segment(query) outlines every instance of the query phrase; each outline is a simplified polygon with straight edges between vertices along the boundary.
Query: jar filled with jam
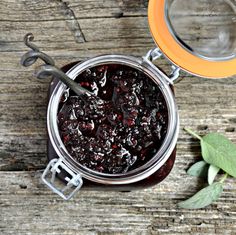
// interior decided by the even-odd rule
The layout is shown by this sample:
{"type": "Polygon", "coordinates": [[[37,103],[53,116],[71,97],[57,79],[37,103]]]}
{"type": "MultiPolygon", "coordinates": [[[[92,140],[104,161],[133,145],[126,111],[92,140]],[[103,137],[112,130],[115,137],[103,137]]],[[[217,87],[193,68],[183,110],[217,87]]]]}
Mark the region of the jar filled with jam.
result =
{"type": "MultiPolygon", "coordinates": [[[[77,175],[82,176],[79,180],[83,181],[83,188],[104,189],[127,191],[144,188],[155,185],[164,179],[169,173],[174,163],[175,157],[175,148],[178,131],[178,116],[172,88],[165,80],[166,75],[150,65],[147,58],[138,58],[129,56],[113,55],[106,55],[93,58],[85,62],[77,63],[66,73],[69,77],[97,96],[78,96],[61,82],[53,81],[54,85],[48,107],[48,128],[50,139],[50,159],[54,156],[60,156],[61,161],[57,168],[63,167],[59,174],[63,180],[66,174],[64,170],[68,167],[77,175]],[[55,150],[54,155],[51,149],[55,150]]],[[[57,164],[57,159],[52,159],[51,168],[57,164]]]]}
{"type": "MultiPolygon", "coordinates": [[[[178,0],[167,1],[161,0],[150,0],[148,14],[150,29],[158,48],[149,51],[145,56],[140,58],[126,55],[101,55],[81,62],[77,62],[67,65],[62,69],[66,76],[89,92],[78,95],[64,83],[58,80],[58,76],[64,76],[62,72],[56,74],[50,86],[50,97],[48,105],[47,122],[49,136],[48,151],[49,163],[42,176],[42,181],[56,193],[66,200],[70,198],[80,189],[112,190],[127,191],[146,188],[161,182],[170,172],[174,164],[176,153],[176,146],[179,128],[178,112],[173,91],[173,85],[177,80],[181,69],[202,77],[218,78],[231,76],[236,74],[235,43],[235,21],[229,16],[227,27],[221,28],[210,25],[206,27],[212,30],[215,38],[207,39],[206,35],[198,36],[200,39],[195,43],[189,42],[185,29],[191,26],[184,27],[178,14],[183,10],[178,0]],[[168,75],[152,63],[163,55],[171,62],[172,72],[168,75]],[[66,185],[60,189],[55,183],[56,178],[60,180],[66,185]],[[221,49],[213,43],[222,45],[221,49]]],[[[26,39],[26,45],[34,49],[22,57],[23,65],[28,66],[34,63],[37,58],[43,59],[46,64],[41,70],[47,76],[53,69],[54,63],[46,54],[39,52],[38,48],[26,39]]],[[[232,9],[231,1],[216,0],[220,3],[216,8],[212,1],[205,1],[208,10],[215,12],[225,9],[232,9]]],[[[197,5],[196,1],[192,4],[185,0],[184,7],[193,11],[197,5]]],[[[197,16],[192,19],[183,21],[196,26],[198,22],[197,16]]]]}

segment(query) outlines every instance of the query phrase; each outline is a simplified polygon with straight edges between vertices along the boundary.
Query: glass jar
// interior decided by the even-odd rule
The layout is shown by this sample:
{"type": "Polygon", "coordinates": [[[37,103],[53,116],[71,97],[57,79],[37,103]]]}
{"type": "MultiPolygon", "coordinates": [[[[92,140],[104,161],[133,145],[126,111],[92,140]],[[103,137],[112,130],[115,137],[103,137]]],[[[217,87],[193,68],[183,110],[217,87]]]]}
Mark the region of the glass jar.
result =
{"type": "MultiPolygon", "coordinates": [[[[168,126],[165,138],[160,148],[157,152],[146,164],[122,174],[106,174],[91,170],[75,161],[66,149],[60,137],[57,121],[57,117],[60,101],[67,88],[63,83],[53,80],[52,89],[48,106],[47,120],[47,124],[50,141],[49,144],[49,163],[42,176],[42,181],[56,193],[66,200],[70,198],[84,185],[83,188],[129,191],[155,185],[165,178],[169,173],[174,163],[176,152],[176,145],[179,129],[179,123],[178,112],[173,91],[173,84],[179,79],[179,71],[183,70],[198,76],[210,78],[222,78],[232,76],[236,74],[236,36],[235,23],[236,25],[235,2],[232,0],[204,0],[200,1],[190,0],[149,0],[148,17],[151,32],[157,48],[149,51],[145,56],[141,58],[125,55],[102,55],[80,62],[66,66],[63,71],[73,80],[80,74],[88,68],[106,64],[121,64],[140,71],[157,84],[161,91],[167,104],[168,114],[168,126]],[[159,58],[162,55],[171,63],[172,71],[170,75],[165,74],[162,70],[153,64],[153,61],[159,58]],[[58,188],[55,181],[56,176],[67,184],[63,189],[58,188]]],[[[50,59],[45,59],[45,54],[40,57],[37,48],[31,45],[30,47],[36,52],[30,57],[38,57],[42,59],[47,63],[52,63],[50,59]]]]}
{"type": "Polygon", "coordinates": [[[77,64],[76,64],[65,73],[73,80],[86,69],[100,65],[109,64],[120,64],[137,69],[144,73],[158,85],[165,98],[168,110],[168,129],[163,144],[156,154],[145,164],[140,167],[122,174],[106,174],[93,171],[80,164],[71,157],[64,145],[61,139],[58,127],[57,118],[58,111],[61,98],[67,89],[67,86],[61,82],[58,82],[51,94],[48,106],[47,123],[49,136],[52,147],[50,151],[50,159],[53,156],[58,156],[58,159],[53,158],[50,162],[42,177],[44,182],[54,191],[66,199],[70,198],[74,192],[78,191],[84,181],[85,188],[95,188],[100,189],[104,188],[113,190],[128,191],[135,189],[142,188],[155,185],[164,179],[169,173],[173,165],[175,158],[175,148],[177,140],[179,124],[178,112],[173,92],[171,87],[172,81],[175,77],[168,77],[155,66],[153,64],[150,59],[154,59],[157,55],[158,50],[154,50],[149,52],[144,58],[138,58],[130,56],[118,55],[108,55],[98,56],[77,64]],[[61,173],[61,178],[65,180],[65,178],[70,179],[70,184],[77,187],[67,196],[57,189],[53,183],[48,180],[48,176],[54,178],[52,172],[56,173],[61,173]],[[52,154],[52,149],[56,151],[52,154]],[[64,170],[64,174],[60,172],[64,170]]]}

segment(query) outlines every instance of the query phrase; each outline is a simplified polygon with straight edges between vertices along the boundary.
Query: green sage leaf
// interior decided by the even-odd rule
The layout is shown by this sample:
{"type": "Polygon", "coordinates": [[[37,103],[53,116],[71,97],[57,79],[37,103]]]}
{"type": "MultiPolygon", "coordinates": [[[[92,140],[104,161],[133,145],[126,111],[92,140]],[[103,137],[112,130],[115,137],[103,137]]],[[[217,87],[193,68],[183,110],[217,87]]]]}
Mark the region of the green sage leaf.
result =
{"type": "Polygon", "coordinates": [[[205,136],[201,139],[201,143],[202,153],[203,158],[206,162],[224,170],[227,173],[232,176],[236,177],[236,145],[229,140],[225,137],[224,136],[217,133],[212,133],[205,136]]]}
{"type": "Polygon", "coordinates": [[[220,169],[220,168],[217,167],[213,165],[210,165],[210,166],[208,170],[208,182],[210,186],[214,181],[214,180],[220,169]]]}
{"type": "Polygon", "coordinates": [[[194,164],[188,169],[187,174],[192,176],[203,177],[201,178],[206,178],[208,173],[208,168],[209,164],[204,161],[200,161],[194,164]]]}
{"type": "Polygon", "coordinates": [[[203,189],[198,192],[193,196],[185,201],[179,203],[178,206],[182,208],[189,209],[198,209],[203,208],[209,205],[213,202],[219,198],[223,190],[223,188],[222,183],[218,182],[216,182],[212,184],[203,189]]]}

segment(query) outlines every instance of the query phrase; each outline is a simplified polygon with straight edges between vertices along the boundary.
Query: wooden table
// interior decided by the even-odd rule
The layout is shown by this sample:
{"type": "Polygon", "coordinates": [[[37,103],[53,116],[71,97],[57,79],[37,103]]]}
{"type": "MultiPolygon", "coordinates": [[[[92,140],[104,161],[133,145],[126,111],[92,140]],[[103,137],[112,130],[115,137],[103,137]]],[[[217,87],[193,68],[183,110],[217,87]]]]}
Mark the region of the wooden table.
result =
{"type": "MultiPolygon", "coordinates": [[[[173,170],[166,180],[153,188],[142,191],[126,193],[116,192],[81,191],[72,201],[64,201],[47,189],[45,185],[41,183],[40,176],[46,165],[46,144],[47,140],[46,123],[47,93],[50,80],[38,81],[32,75],[36,66],[27,69],[22,67],[19,62],[22,55],[28,50],[23,43],[23,36],[28,32],[32,32],[35,36],[37,45],[54,58],[59,67],[73,61],[82,60],[99,54],[110,53],[118,53],[141,56],[155,46],[149,32],[147,18],[147,0],[66,0],[21,0],[2,0],[0,8],[0,153],[0,234],[4,235],[47,234],[69,235],[74,234],[230,234],[236,234],[236,180],[231,178],[227,180],[222,197],[215,203],[205,209],[197,210],[182,210],[177,207],[177,203],[187,198],[205,185],[204,181],[186,175],[186,169],[200,158],[200,150],[198,141],[192,138],[183,131],[183,127],[190,127],[202,134],[214,131],[222,132],[236,143],[236,98],[235,94],[236,86],[236,78],[231,78],[219,80],[210,80],[192,76],[182,73],[183,80],[175,86],[176,96],[180,114],[181,128],[178,144],[177,160],[173,170]]],[[[165,60],[161,59],[157,62],[165,71],[169,66],[165,60]]]]}

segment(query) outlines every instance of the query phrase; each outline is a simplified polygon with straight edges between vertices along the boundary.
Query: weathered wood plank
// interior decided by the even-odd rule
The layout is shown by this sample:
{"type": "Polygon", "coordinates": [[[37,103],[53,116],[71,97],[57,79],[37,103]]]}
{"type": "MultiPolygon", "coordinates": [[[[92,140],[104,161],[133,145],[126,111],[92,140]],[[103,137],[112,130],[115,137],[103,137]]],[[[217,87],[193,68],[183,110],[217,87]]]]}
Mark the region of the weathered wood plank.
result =
{"type": "Polygon", "coordinates": [[[1,212],[0,215],[0,230],[4,235],[13,234],[17,231],[17,234],[90,234],[108,234],[112,233],[129,234],[229,234],[234,234],[236,227],[236,206],[233,202],[235,201],[236,183],[234,179],[228,179],[223,195],[219,201],[206,209],[193,211],[177,209],[176,203],[190,195],[200,187],[196,178],[186,176],[183,169],[177,173],[175,167],[172,174],[161,184],[153,188],[142,191],[126,193],[86,191],[81,191],[73,200],[66,202],[60,199],[41,184],[39,180],[40,173],[10,172],[0,173],[1,180],[0,199],[1,212]]]}
{"type": "Polygon", "coordinates": [[[49,0],[37,1],[15,1],[1,0],[1,6],[0,13],[2,21],[42,21],[59,20],[63,20],[67,18],[66,14],[68,13],[68,10],[74,12],[76,19],[89,18],[99,18],[104,17],[109,18],[114,18],[145,15],[147,14],[147,10],[148,0],[116,0],[112,1],[108,0],[85,0],[81,1],[71,0],[67,1],[57,0],[47,1],[49,0]],[[17,9],[19,11],[14,11],[17,9]]]}
{"type": "MultiPolygon", "coordinates": [[[[69,1],[66,3],[62,1],[43,1],[30,1],[14,2],[4,1],[1,5],[1,21],[0,28],[1,32],[0,39],[0,44],[3,51],[16,51],[23,50],[22,38],[24,34],[30,31],[35,34],[40,46],[44,46],[45,50],[56,50],[67,48],[79,50],[87,49],[96,51],[100,48],[105,48],[110,49],[112,54],[112,48],[121,48],[125,45],[126,49],[130,47],[140,50],[139,48],[153,46],[152,40],[148,29],[147,20],[142,16],[146,16],[146,12],[147,0],[129,1],[116,0],[111,4],[109,0],[103,1],[82,1],[79,3],[76,1],[69,1]],[[115,17],[124,11],[128,11],[121,17],[115,17]],[[14,30],[14,33],[8,34],[9,30],[14,30]],[[78,44],[78,42],[83,42],[85,38],[86,43],[78,44]],[[110,40],[116,40],[115,44],[110,40]],[[85,37],[80,39],[81,34],[85,37]]],[[[183,39],[189,40],[189,35],[191,35],[191,40],[195,41],[199,40],[199,35],[204,35],[211,38],[211,33],[208,29],[209,16],[205,10],[204,15],[200,15],[203,25],[206,25],[202,29],[193,27],[186,27],[184,31],[185,35],[183,39]],[[208,33],[201,32],[201,30],[208,33]],[[198,33],[194,35],[197,30],[198,33]]],[[[176,24],[185,26],[182,21],[189,21],[188,17],[192,17],[199,17],[199,11],[193,16],[195,12],[188,12],[188,16],[181,7],[175,15],[183,17],[176,17],[176,24]]],[[[222,13],[225,17],[231,13],[226,10],[224,13],[219,12],[215,16],[214,24],[218,25],[222,20],[222,13]]],[[[201,1],[203,9],[206,1],[201,1]]]]}
{"type": "MultiPolygon", "coordinates": [[[[180,210],[175,204],[191,195],[204,185],[203,181],[186,175],[185,170],[200,157],[199,143],[184,132],[182,128],[188,126],[202,134],[212,131],[218,131],[225,134],[236,143],[236,98],[235,94],[236,82],[235,77],[221,80],[212,80],[199,78],[183,73],[184,79],[175,86],[176,98],[180,113],[181,129],[178,145],[177,160],[171,175],[161,184],[152,189],[130,193],[81,191],[78,196],[69,202],[65,202],[49,191],[40,181],[39,177],[46,164],[46,143],[47,139],[46,124],[47,92],[49,81],[37,81],[32,75],[37,66],[26,69],[21,66],[18,59],[28,50],[22,41],[23,37],[26,33],[31,32],[35,34],[35,43],[54,58],[59,67],[73,61],[82,60],[99,54],[110,53],[119,53],[131,55],[142,56],[155,45],[149,32],[147,18],[147,0],[86,0],[82,1],[72,0],[65,1],[57,0],[26,0],[22,1],[8,0],[2,0],[0,8],[0,119],[0,234],[67,234],[198,234],[235,234],[236,208],[235,204],[236,182],[233,178],[228,179],[221,199],[208,208],[196,211],[180,210]]],[[[197,12],[188,12],[182,7],[176,16],[185,16],[177,21],[186,20],[189,16],[196,17],[201,17],[204,24],[208,19],[208,14],[197,12]]],[[[157,64],[166,71],[170,70],[166,60],[160,59],[157,64]]],[[[214,15],[216,25],[223,15],[228,16],[230,12],[224,11],[214,15]]],[[[186,29],[185,39],[188,39],[188,32],[192,34],[197,30],[191,27],[186,29]]],[[[201,7],[205,8],[206,0],[201,0],[201,7]]],[[[197,36],[191,39],[196,40],[197,36]]]]}

